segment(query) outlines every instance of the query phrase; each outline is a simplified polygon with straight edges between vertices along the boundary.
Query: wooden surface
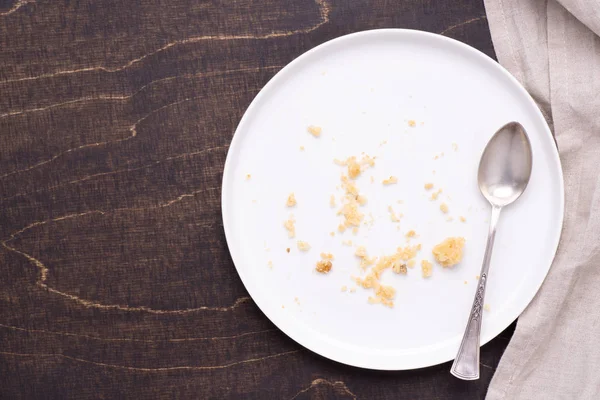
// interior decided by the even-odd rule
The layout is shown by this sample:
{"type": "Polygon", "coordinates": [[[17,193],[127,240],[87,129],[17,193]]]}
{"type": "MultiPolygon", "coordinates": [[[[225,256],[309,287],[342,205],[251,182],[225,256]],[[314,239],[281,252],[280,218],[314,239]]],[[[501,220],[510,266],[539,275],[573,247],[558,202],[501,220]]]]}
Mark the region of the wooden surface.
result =
{"type": "Polygon", "coordinates": [[[273,326],[251,301],[238,277],[227,250],[220,214],[221,174],[229,144],[240,117],[258,91],[281,68],[306,50],[340,35],[373,28],[403,27],[437,32],[463,41],[494,57],[482,0],[300,0],[296,1],[120,0],[0,0],[0,321],[0,399],[138,398],[273,399],[481,399],[512,331],[512,327],[482,349],[482,380],[465,384],[448,375],[449,364],[416,371],[389,373],[361,370],[334,363],[300,347],[273,326]]]}

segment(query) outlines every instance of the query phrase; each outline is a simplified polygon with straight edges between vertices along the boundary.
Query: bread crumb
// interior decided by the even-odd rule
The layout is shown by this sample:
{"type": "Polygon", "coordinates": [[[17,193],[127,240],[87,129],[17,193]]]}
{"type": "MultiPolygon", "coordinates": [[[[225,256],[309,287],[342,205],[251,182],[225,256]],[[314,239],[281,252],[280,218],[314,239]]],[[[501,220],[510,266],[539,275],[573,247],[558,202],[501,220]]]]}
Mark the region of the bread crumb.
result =
{"type": "Polygon", "coordinates": [[[358,232],[358,227],[354,227],[352,230],[352,232],[355,236],[358,232]]]}
{"type": "Polygon", "coordinates": [[[432,252],[437,262],[444,267],[449,267],[453,266],[457,264],[462,260],[463,254],[463,248],[466,240],[462,237],[449,237],[439,244],[433,248],[432,252]]]}
{"type": "Polygon", "coordinates": [[[338,232],[342,233],[347,229],[345,225],[341,224],[339,224],[338,227],[338,232]]]}
{"type": "Polygon", "coordinates": [[[433,264],[427,260],[422,260],[421,262],[422,276],[423,278],[427,278],[431,276],[432,274],[432,270],[433,264]]]}
{"type": "Polygon", "coordinates": [[[286,204],[287,207],[294,207],[297,203],[294,193],[290,193],[290,194],[287,199],[286,204]]]}
{"type": "Polygon", "coordinates": [[[283,309],[285,309],[285,306],[283,305],[280,307],[283,309]]]}
{"type": "Polygon", "coordinates": [[[398,181],[396,177],[394,176],[390,176],[389,178],[382,181],[383,184],[386,185],[396,184],[398,181]]]}
{"type": "Polygon", "coordinates": [[[322,259],[327,260],[333,260],[334,258],[333,254],[329,253],[321,252],[320,255],[322,259]]]}
{"type": "Polygon", "coordinates": [[[375,180],[373,176],[370,176],[370,182],[373,183],[374,183],[375,180]]]}
{"type": "Polygon", "coordinates": [[[429,190],[433,188],[434,186],[434,184],[432,183],[427,183],[424,185],[424,189],[427,190],[429,190]]]}
{"type": "Polygon", "coordinates": [[[310,125],[307,129],[309,133],[315,137],[320,137],[322,130],[322,128],[321,127],[310,125]]]}
{"type": "Polygon", "coordinates": [[[343,239],[342,244],[348,246],[352,246],[352,240],[344,240],[343,239]]]}
{"type": "Polygon", "coordinates": [[[455,152],[458,151],[458,145],[456,143],[452,143],[452,147],[455,152]]]}
{"type": "Polygon", "coordinates": [[[451,222],[455,219],[451,216],[450,216],[449,217],[448,216],[446,220],[447,222],[451,222]]]}
{"type": "Polygon", "coordinates": [[[335,207],[336,205],[335,196],[333,194],[330,197],[330,199],[329,203],[331,207],[335,207]]]}
{"type": "Polygon", "coordinates": [[[299,240],[298,242],[297,240],[297,246],[300,251],[304,251],[305,252],[309,250],[310,250],[311,247],[309,243],[308,242],[299,240]]]}
{"type": "Polygon", "coordinates": [[[460,216],[459,218],[461,222],[464,222],[462,223],[466,222],[466,218],[464,216],[460,216]]]}
{"type": "Polygon", "coordinates": [[[286,247],[286,252],[289,253],[290,253],[291,249],[288,247],[287,249],[286,247]]]}
{"type": "Polygon", "coordinates": [[[448,205],[445,203],[441,203],[440,206],[440,210],[444,213],[448,213],[449,209],[448,205]]]}
{"type": "Polygon", "coordinates": [[[477,274],[475,277],[476,280],[479,280],[480,278],[479,274],[478,276],[477,274]]]}
{"type": "Polygon", "coordinates": [[[290,215],[290,218],[284,222],[284,226],[285,228],[288,232],[288,237],[290,238],[294,238],[295,236],[295,222],[296,222],[293,215],[290,215]]]}
{"type": "Polygon", "coordinates": [[[407,232],[405,236],[408,238],[412,238],[416,236],[416,232],[413,230],[411,230],[407,232]]]}
{"type": "Polygon", "coordinates": [[[402,214],[398,215],[397,216],[391,205],[389,206],[388,207],[388,213],[389,211],[391,221],[396,223],[399,222],[400,222],[400,219],[402,216],[402,214]]]}
{"type": "Polygon", "coordinates": [[[328,260],[322,260],[317,262],[316,267],[316,271],[320,273],[326,274],[331,271],[332,266],[332,262],[328,260]]]}
{"type": "Polygon", "coordinates": [[[344,292],[348,291],[347,290],[347,285],[346,287],[345,285],[341,287],[341,291],[344,292]]]}
{"type": "Polygon", "coordinates": [[[432,200],[437,200],[438,196],[442,193],[442,189],[437,189],[439,190],[433,193],[432,194],[430,198],[432,200]]]}
{"type": "Polygon", "coordinates": [[[491,311],[491,306],[490,308],[489,304],[484,304],[484,310],[488,312],[491,311]]]}
{"type": "Polygon", "coordinates": [[[350,288],[349,292],[352,293],[356,292],[356,288],[355,287],[351,287],[353,288],[350,288]]]}
{"type": "Polygon", "coordinates": [[[416,264],[416,261],[414,259],[409,259],[411,260],[408,260],[407,265],[409,268],[413,268],[416,264]]]}
{"type": "Polygon", "coordinates": [[[246,176],[246,180],[252,179],[251,178],[251,174],[247,174],[246,176]]]}
{"type": "Polygon", "coordinates": [[[335,236],[335,232],[333,231],[331,231],[330,234],[331,237],[334,237],[335,236]]]}
{"type": "Polygon", "coordinates": [[[269,260],[267,264],[270,269],[274,268],[273,267],[273,264],[271,260],[269,260]]]}
{"type": "Polygon", "coordinates": [[[416,121],[414,120],[409,120],[408,122],[408,126],[411,127],[415,127],[416,125],[416,121]]]}
{"type": "Polygon", "coordinates": [[[468,281],[465,280],[464,283],[465,285],[468,284],[468,281]]]}
{"type": "Polygon", "coordinates": [[[299,147],[300,151],[304,151],[305,149],[305,147],[303,146],[301,146],[299,147]]]}

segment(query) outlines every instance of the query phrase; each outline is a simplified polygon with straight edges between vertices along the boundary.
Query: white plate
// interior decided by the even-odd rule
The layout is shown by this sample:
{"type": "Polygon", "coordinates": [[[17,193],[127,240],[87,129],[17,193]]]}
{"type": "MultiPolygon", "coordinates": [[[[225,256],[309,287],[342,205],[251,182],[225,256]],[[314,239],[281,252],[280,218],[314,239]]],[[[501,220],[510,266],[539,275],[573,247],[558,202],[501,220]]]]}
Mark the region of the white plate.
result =
{"type": "Polygon", "coordinates": [[[486,238],[489,208],[476,187],[476,172],[480,155],[489,138],[503,124],[514,119],[524,125],[532,141],[534,164],[531,181],[524,195],[503,213],[498,230],[485,302],[491,307],[483,319],[482,343],[486,343],[513,322],[532,299],[545,278],[556,251],[563,219],[563,183],[560,163],[552,134],[533,100],[511,75],[487,56],[462,43],[438,35],[408,30],[377,30],[353,34],[324,43],[296,59],[277,74],[256,97],[241,120],[228,153],[223,179],[222,208],[227,242],[240,277],[257,305],[283,332],[312,351],[345,364],[374,369],[395,370],[419,368],[452,360],[458,349],[475,290],[486,238]],[[422,279],[419,264],[405,276],[386,271],[381,280],[397,289],[394,309],[366,302],[372,291],[359,288],[353,293],[340,291],[342,286],[354,287],[350,275],[361,275],[353,248],[341,244],[343,239],[366,246],[371,255],[389,254],[405,242],[404,233],[414,228],[420,236],[412,242],[424,246],[417,260],[431,259],[431,247],[448,236],[465,236],[467,248],[462,263],[450,270],[435,266],[432,278],[422,279]],[[377,158],[376,166],[358,178],[358,185],[369,200],[363,211],[376,217],[372,227],[363,226],[357,236],[349,231],[330,237],[341,219],[329,205],[330,194],[342,195],[337,189],[343,169],[332,161],[364,152],[377,158]],[[449,223],[422,186],[429,181],[444,189],[440,200],[448,204],[454,221],[449,223]],[[326,276],[313,271],[321,251],[335,254],[333,270],[326,276]],[[297,237],[289,240],[283,225],[291,210],[295,214],[297,237]],[[399,232],[388,216],[387,205],[404,214],[399,232]],[[308,241],[313,247],[307,254],[297,251],[296,239],[308,241]],[[294,192],[299,204],[292,210],[284,206],[288,193],[294,192]],[[318,139],[306,132],[310,124],[324,128],[318,139]],[[384,187],[381,181],[391,175],[398,176],[399,184],[384,187]],[[407,120],[417,120],[417,127],[409,127],[407,120]],[[457,221],[460,215],[467,217],[467,223],[457,221]]]}

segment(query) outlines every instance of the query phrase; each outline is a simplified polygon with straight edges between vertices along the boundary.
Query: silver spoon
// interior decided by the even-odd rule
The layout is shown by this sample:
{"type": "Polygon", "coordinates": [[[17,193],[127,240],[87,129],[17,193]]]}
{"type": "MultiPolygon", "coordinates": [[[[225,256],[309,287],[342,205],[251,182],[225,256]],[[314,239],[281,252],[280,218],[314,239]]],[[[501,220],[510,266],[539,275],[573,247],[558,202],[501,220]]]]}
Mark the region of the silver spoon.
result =
{"type": "Polygon", "coordinates": [[[486,146],[480,161],[478,173],[478,182],[480,190],[485,198],[490,202],[492,209],[489,232],[479,281],[466,329],[457,355],[451,369],[452,375],[465,380],[475,380],[479,378],[480,342],[480,335],[482,316],[482,311],[490,262],[497,224],[502,208],[512,203],[519,198],[526,188],[530,178],[532,167],[532,153],[530,141],[522,125],[517,122],[510,122],[497,131],[486,146]]]}

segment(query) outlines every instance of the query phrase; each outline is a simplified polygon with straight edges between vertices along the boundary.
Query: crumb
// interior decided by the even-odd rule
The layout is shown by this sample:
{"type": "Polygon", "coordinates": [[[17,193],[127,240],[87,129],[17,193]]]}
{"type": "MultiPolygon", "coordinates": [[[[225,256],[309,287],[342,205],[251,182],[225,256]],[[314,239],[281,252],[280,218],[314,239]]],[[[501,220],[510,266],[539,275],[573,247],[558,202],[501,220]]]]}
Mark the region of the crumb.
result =
{"type": "Polygon", "coordinates": [[[365,247],[366,246],[359,246],[355,251],[355,255],[358,257],[363,258],[367,256],[367,251],[365,247]]]}
{"type": "Polygon", "coordinates": [[[464,283],[465,285],[468,284],[468,281],[465,280],[464,283]]]}
{"type": "Polygon", "coordinates": [[[356,292],[356,288],[354,287],[349,289],[350,293],[352,293],[356,292]]]}
{"type": "Polygon", "coordinates": [[[447,204],[445,203],[441,203],[440,206],[440,210],[444,213],[448,213],[449,209],[447,204]]]}
{"type": "Polygon", "coordinates": [[[286,247],[286,252],[289,253],[290,253],[291,249],[288,247],[287,249],[286,247]]]}
{"type": "Polygon", "coordinates": [[[246,176],[246,180],[252,179],[251,178],[251,174],[247,174],[246,176]]]}
{"type": "Polygon", "coordinates": [[[305,147],[304,146],[300,146],[300,151],[304,151],[305,149],[305,147]]]}
{"type": "Polygon", "coordinates": [[[424,189],[427,190],[429,190],[433,188],[434,186],[434,184],[432,183],[427,183],[424,185],[424,189]]]}
{"type": "Polygon", "coordinates": [[[358,195],[356,198],[357,201],[361,206],[366,204],[367,203],[367,199],[366,197],[362,195],[358,195]]]}
{"type": "Polygon", "coordinates": [[[462,260],[463,252],[463,248],[465,243],[465,239],[461,237],[449,237],[439,244],[433,248],[432,252],[437,262],[444,267],[449,267],[453,266],[457,264],[462,260]]]}
{"type": "Polygon", "coordinates": [[[383,184],[386,185],[394,184],[398,182],[397,178],[394,176],[390,176],[389,178],[382,181],[383,184]]]}
{"type": "Polygon", "coordinates": [[[309,250],[310,250],[311,247],[309,243],[305,241],[299,241],[301,240],[297,241],[297,246],[300,251],[304,251],[305,252],[309,250]]]}
{"type": "Polygon", "coordinates": [[[321,258],[325,260],[333,260],[334,258],[333,254],[329,253],[321,252],[323,253],[320,253],[321,258]]]}
{"type": "Polygon", "coordinates": [[[273,268],[273,264],[271,260],[269,260],[267,265],[269,265],[267,266],[271,269],[273,268]]]}
{"type": "Polygon", "coordinates": [[[432,274],[432,270],[433,264],[430,262],[426,260],[422,260],[421,263],[422,274],[423,278],[427,278],[431,276],[432,274]]]}
{"type": "Polygon", "coordinates": [[[347,168],[348,176],[352,179],[354,179],[358,177],[361,173],[361,167],[359,163],[357,162],[355,157],[350,157],[347,162],[347,168]]]}
{"type": "Polygon", "coordinates": [[[430,198],[432,200],[437,200],[438,196],[442,193],[442,189],[437,189],[439,190],[433,193],[432,194],[430,198]]]}
{"type": "Polygon", "coordinates": [[[386,144],[387,144],[387,140],[385,140],[380,143],[380,147],[386,144]]]}
{"type": "Polygon", "coordinates": [[[479,280],[481,278],[479,277],[481,276],[477,275],[476,274],[475,279],[479,280]]]}
{"type": "Polygon", "coordinates": [[[280,307],[283,309],[285,309],[285,306],[283,305],[280,307]]]}
{"type": "Polygon", "coordinates": [[[395,273],[400,274],[407,274],[407,265],[405,264],[395,264],[392,268],[395,273]]]}
{"type": "Polygon", "coordinates": [[[354,227],[352,230],[352,232],[355,236],[358,232],[358,227],[354,227]]]}
{"type": "Polygon", "coordinates": [[[403,200],[397,200],[396,203],[399,204],[403,204],[404,203],[403,200]]]}
{"type": "Polygon", "coordinates": [[[455,152],[458,151],[458,145],[456,143],[452,143],[452,147],[455,152]]]}
{"type": "Polygon", "coordinates": [[[330,197],[330,199],[329,203],[331,207],[335,207],[336,205],[335,196],[333,194],[330,197]]]}
{"type": "Polygon", "coordinates": [[[407,265],[409,268],[413,268],[415,266],[416,262],[414,259],[410,259],[409,261],[408,259],[407,265]]]}
{"type": "Polygon", "coordinates": [[[451,222],[455,219],[454,218],[450,216],[449,217],[448,216],[446,220],[447,222],[451,222]]]}
{"type": "Polygon", "coordinates": [[[434,171],[433,169],[432,174],[435,175],[436,173],[435,169],[434,171]]]}
{"type": "Polygon", "coordinates": [[[342,241],[342,244],[348,246],[352,246],[352,240],[346,240],[342,241]]]}
{"type": "Polygon", "coordinates": [[[435,155],[433,159],[436,160],[440,159],[439,158],[439,155],[435,155]]]}
{"type": "Polygon", "coordinates": [[[292,192],[288,197],[286,202],[286,206],[289,207],[294,207],[297,203],[294,192],[293,194],[292,192]]]}
{"type": "Polygon", "coordinates": [[[489,312],[491,310],[491,306],[490,308],[489,304],[484,304],[484,307],[483,307],[485,311],[489,312]]]}
{"type": "Polygon", "coordinates": [[[338,230],[341,234],[342,233],[346,230],[346,226],[342,224],[339,224],[338,226],[338,230]]]}
{"type": "Polygon", "coordinates": [[[321,127],[310,125],[307,129],[309,133],[315,137],[319,137],[321,135],[322,129],[321,127]]]}
{"type": "Polygon", "coordinates": [[[460,216],[459,218],[461,222],[464,222],[462,223],[466,222],[466,218],[464,216],[460,216]]]}
{"type": "Polygon", "coordinates": [[[335,232],[333,231],[331,231],[330,234],[331,237],[334,237],[335,236],[335,232]]]}
{"type": "Polygon", "coordinates": [[[295,220],[293,216],[294,215],[290,215],[290,218],[284,222],[284,226],[285,228],[288,232],[288,237],[290,238],[294,238],[295,236],[295,220]]]}
{"type": "Polygon", "coordinates": [[[405,236],[408,238],[412,238],[416,236],[416,232],[413,230],[411,230],[407,232],[405,236]]]}
{"type": "Polygon", "coordinates": [[[344,292],[348,291],[347,290],[347,285],[346,287],[345,285],[341,287],[341,291],[344,292]]]}
{"type": "Polygon", "coordinates": [[[415,127],[416,125],[416,121],[414,120],[409,120],[408,122],[408,126],[411,127],[415,127]]]}
{"type": "Polygon", "coordinates": [[[298,305],[299,303],[298,297],[295,297],[294,299],[294,303],[295,301],[298,305]]]}
{"type": "Polygon", "coordinates": [[[316,265],[316,271],[320,273],[326,274],[331,271],[332,265],[331,261],[327,260],[320,260],[322,261],[318,261],[316,265]]]}
{"type": "Polygon", "coordinates": [[[375,182],[373,181],[375,181],[373,176],[370,176],[370,182],[373,183],[375,182]]]}
{"type": "Polygon", "coordinates": [[[402,214],[398,215],[397,216],[391,205],[389,206],[388,207],[388,211],[390,214],[390,218],[392,222],[400,222],[400,218],[402,217],[402,214]]]}
{"type": "Polygon", "coordinates": [[[252,203],[256,204],[258,202],[256,201],[258,200],[254,199],[253,198],[252,203]]]}

